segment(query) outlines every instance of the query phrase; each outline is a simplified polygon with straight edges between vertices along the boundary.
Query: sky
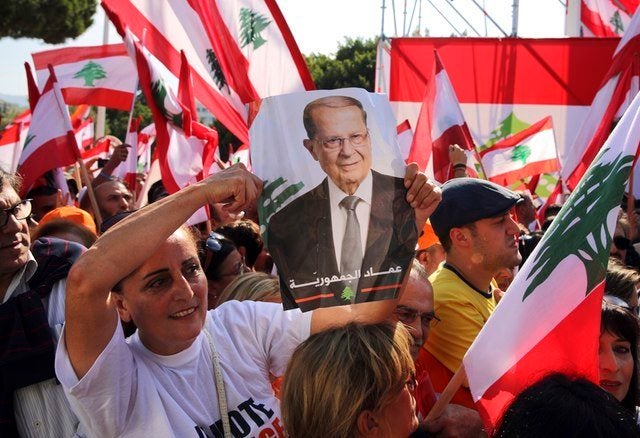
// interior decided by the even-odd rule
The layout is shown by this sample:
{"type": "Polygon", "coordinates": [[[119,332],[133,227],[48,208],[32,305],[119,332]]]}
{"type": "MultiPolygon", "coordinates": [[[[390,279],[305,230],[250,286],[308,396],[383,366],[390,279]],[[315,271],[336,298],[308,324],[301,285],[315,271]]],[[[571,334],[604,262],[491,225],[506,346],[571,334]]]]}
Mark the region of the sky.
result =
{"type": "MultiPolygon", "coordinates": [[[[333,54],[345,37],[373,38],[380,35],[382,27],[382,4],[386,6],[384,10],[384,34],[389,37],[411,34],[419,27],[422,36],[427,28],[430,36],[450,36],[465,32],[469,36],[476,36],[476,32],[482,36],[499,37],[504,35],[482,12],[472,0],[277,0],[279,5],[303,54],[318,53],[333,54]],[[446,21],[437,10],[443,13],[451,24],[446,21]],[[452,6],[458,10],[464,19],[453,10],[452,6]]],[[[60,47],[98,45],[103,41],[105,15],[99,6],[93,24],[81,37],[61,45],[44,44],[41,40],[0,38],[0,94],[26,96],[27,90],[23,63],[31,61],[31,53],[60,47]]],[[[518,36],[536,38],[564,37],[565,0],[519,0],[518,36]]],[[[511,33],[513,0],[474,0],[480,6],[485,5],[485,10],[507,34],[511,33]]],[[[110,24],[109,44],[122,41],[110,24]]]]}

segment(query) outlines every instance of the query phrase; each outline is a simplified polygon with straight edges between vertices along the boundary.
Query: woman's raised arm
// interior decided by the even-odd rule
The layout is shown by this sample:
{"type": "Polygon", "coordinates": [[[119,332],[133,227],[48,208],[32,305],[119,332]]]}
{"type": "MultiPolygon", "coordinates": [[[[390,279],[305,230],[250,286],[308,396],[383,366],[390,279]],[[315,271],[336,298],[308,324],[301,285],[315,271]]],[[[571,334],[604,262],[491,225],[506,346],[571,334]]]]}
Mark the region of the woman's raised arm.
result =
{"type": "Polygon", "coordinates": [[[239,212],[255,202],[262,189],[262,181],[246,170],[243,165],[235,165],[134,213],[105,233],[96,242],[74,265],[69,274],[67,282],[65,341],[71,363],[78,378],[83,378],[111,338],[118,322],[117,314],[109,293],[117,283],[134,271],[158,249],[161,244],[199,208],[207,204],[222,203],[226,204],[224,208],[232,212],[239,212]]]}

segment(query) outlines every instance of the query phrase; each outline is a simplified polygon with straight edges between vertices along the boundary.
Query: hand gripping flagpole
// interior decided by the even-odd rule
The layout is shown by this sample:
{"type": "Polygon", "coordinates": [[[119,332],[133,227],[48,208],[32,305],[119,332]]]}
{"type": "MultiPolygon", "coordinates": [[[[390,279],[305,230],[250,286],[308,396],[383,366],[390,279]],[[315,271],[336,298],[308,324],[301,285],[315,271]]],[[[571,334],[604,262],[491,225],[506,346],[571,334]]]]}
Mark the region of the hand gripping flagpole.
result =
{"type": "Polygon", "coordinates": [[[48,68],[51,76],[54,78],[53,83],[53,89],[60,112],[67,117],[63,117],[68,139],[75,152],[80,169],[82,178],[87,189],[87,193],[93,210],[96,221],[96,229],[99,230],[102,220],[101,216],[85,164],[81,156],[73,130],[70,119],[68,110],[66,106],[58,83],[55,74],[55,72],[51,64],[48,64],[48,68]]]}

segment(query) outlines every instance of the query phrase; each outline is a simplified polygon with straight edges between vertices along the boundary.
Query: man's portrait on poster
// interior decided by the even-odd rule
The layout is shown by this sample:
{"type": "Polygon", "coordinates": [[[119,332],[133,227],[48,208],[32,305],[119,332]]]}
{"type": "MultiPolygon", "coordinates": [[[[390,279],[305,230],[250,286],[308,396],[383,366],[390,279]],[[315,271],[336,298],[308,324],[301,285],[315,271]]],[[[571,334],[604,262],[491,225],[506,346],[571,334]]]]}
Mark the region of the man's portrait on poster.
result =
{"type": "Polygon", "coordinates": [[[269,218],[267,229],[268,247],[278,269],[285,308],[299,307],[304,311],[316,308],[393,298],[397,295],[405,273],[413,256],[417,235],[414,212],[405,199],[406,192],[401,175],[392,176],[376,171],[372,165],[372,154],[377,153],[368,121],[368,114],[360,100],[346,95],[329,95],[312,100],[306,104],[301,117],[306,137],[301,141],[302,145],[325,174],[321,183],[299,196],[279,210],[269,218]]]}

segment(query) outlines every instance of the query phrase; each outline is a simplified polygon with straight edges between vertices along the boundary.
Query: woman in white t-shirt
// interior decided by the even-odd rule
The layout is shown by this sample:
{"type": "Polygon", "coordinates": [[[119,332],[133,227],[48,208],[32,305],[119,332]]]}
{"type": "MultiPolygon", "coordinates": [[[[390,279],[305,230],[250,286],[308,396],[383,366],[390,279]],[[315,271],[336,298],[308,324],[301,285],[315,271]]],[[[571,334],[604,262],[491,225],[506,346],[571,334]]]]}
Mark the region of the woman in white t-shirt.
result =
{"type": "MultiPolygon", "coordinates": [[[[305,314],[296,311],[284,312],[277,303],[229,302],[207,313],[207,283],[199,263],[194,240],[182,225],[202,205],[226,202],[226,209],[232,212],[244,210],[257,199],[263,183],[240,165],[236,165],[134,213],[104,234],[74,265],[67,280],[66,324],[56,357],[56,372],[75,412],[92,436],[248,436],[267,437],[284,435],[278,403],[272,392],[269,376],[282,374],[293,351],[309,334],[352,321],[376,322],[385,318],[395,306],[395,300],[321,309],[305,314]],[[125,341],[117,315],[124,320],[132,320],[139,330],[125,341]]],[[[425,217],[438,205],[439,191],[413,166],[407,170],[408,196],[420,208],[416,216],[425,217]]]]}

